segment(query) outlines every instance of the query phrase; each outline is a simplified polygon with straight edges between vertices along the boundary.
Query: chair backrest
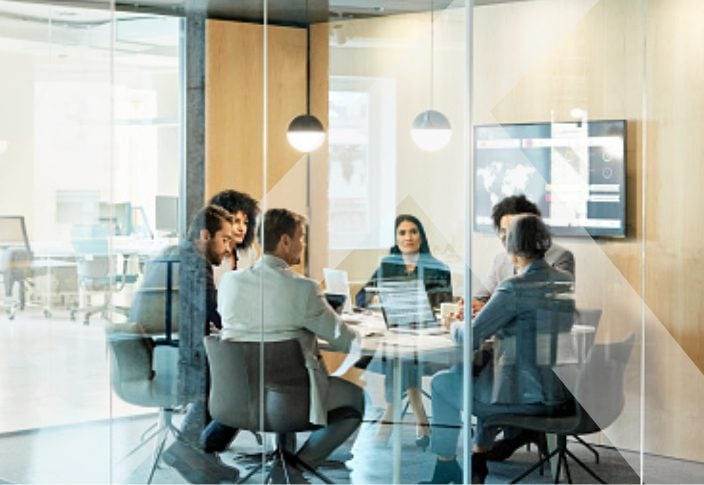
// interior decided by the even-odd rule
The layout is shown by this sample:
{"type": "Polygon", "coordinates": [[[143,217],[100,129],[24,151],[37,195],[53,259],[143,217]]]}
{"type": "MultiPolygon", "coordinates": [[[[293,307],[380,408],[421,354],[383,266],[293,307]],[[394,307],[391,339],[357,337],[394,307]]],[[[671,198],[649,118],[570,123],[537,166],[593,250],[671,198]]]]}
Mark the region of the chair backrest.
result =
{"type": "Polygon", "coordinates": [[[587,308],[579,308],[575,313],[575,324],[589,326],[594,327],[595,331],[598,327],[603,312],[601,309],[587,308]]]}
{"type": "Polygon", "coordinates": [[[214,336],[207,336],[204,341],[210,369],[211,381],[209,410],[214,419],[223,424],[236,428],[278,433],[304,431],[312,428],[309,422],[310,396],[310,383],[300,343],[296,339],[277,342],[236,342],[222,340],[214,336]],[[263,413],[263,422],[259,417],[263,413]]]}
{"type": "Polygon", "coordinates": [[[147,407],[173,407],[179,403],[177,391],[178,373],[178,348],[165,346],[154,347],[150,339],[142,333],[140,325],[118,324],[109,326],[106,330],[110,359],[111,384],[114,391],[120,398],[129,403],[147,407]]]}
{"type": "Polygon", "coordinates": [[[162,334],[166,331],[167,321],[170,317],[171,333],[177,333],[179,328],[179,270],[180,262],[178,256],[178,247],[167,249],[164,254],[148,262],[145,268],[143,281],[135,296],[130,308],[129,321],[141,324],[147,334],[162,334]],[[169,286],[171,289],[169,298],[169,286]],[[170,298],[170,306],[167,305],[170,298]],[[171,280],[169,285],[169,275],[171,280]]]}
{"type": "Polygon", "coordinates": [[[606,428],[620,415],[625,403],[624,380],[625,370],[632,351],[636,336],[632,332],[627,338],[620,342],[605,344],[594,344],[590,350],[585,365],[578,373],[574,395],[578,404],[577,408],[578,422],[575,433],[586,433],[595,432],[606,428]]]}

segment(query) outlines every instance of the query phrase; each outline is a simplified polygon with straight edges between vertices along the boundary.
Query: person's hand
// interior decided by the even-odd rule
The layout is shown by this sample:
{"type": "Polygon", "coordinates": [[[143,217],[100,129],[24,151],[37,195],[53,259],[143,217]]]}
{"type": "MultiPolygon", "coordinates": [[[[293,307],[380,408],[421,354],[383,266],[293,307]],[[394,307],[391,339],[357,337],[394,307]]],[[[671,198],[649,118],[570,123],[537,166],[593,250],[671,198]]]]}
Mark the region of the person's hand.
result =
{"type": "Polygon", "coordinates": [[[452,317],[456,320],[463,321],[464,319],[464,299],[460,297],[457,301],[458,309],[457,313],[452,315],[452,317]]]}
{"type": "Polygon", "coordinates": [[[216,334],[220,333],[221,330],[217,327],[211,322],[210,322],[209,326],[209,330],[211,334],[216,334]]]}
{"type": "Polygon", "coordinates": [[[482,309],[486,304],[487,303],[476,299],[473,299],[471,303],[472,307],[472,316],[476,316],[482,309]]]}
{"type": "Polygon", "coordinates": [[[456,312],[451,312],[443,318],[443,325],[446,331],[450,331],[451,327],[454,322],[463,320],[464,316],[464,302],[462,298],[459,298],[456,302],[458,309],[456,312]]]}

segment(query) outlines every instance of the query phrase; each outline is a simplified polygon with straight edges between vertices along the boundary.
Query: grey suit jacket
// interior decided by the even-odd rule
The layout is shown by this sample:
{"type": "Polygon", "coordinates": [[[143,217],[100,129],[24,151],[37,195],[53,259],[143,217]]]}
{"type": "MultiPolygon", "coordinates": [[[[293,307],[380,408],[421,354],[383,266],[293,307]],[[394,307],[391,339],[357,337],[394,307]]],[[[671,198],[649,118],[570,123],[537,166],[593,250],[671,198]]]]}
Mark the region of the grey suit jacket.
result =
{"type": "Polygon", "coordinates": [[[286,262],[272,255],[264,255],[252,268],[225,273],[220,282],[218,293],[218,309],[223,321],[222,338],[227,340],[244,341],[278,341],[294,339],[300,340],[311,384],[310,422],[319,425],[327,425],[327,413],[325,409],[328,387],[328,374],[320,355],[317,340],[318,336],[327,341],[333,349],[345,352],[349,350],[354,339],[359,338],[355,332],[347,326],[327,303],[316,282],[292,271],[286,262]]]}
{"type": "MultiPolygon", "coordinates": [[[[488,301],[488,300],[502,281],[510,277],[514,276],[514,267],[505,251],[500,251],[495,257],[490,274],[482,287],[475,292],[473,298],[482,301],[488,301]]],[[[545,261],[554,268],[567,272],[575,279],[575,262],[573,254],[567,249],[557,244],[553,244],[545,255],[545,261]]]]}
{"type": "MultiPolygon", "coordinates": [[[[558,352],[557,347],[559,333],[570,331],[573,322],[575,305],[572,295],[573,283],[570,275],[552,267],[543,259],[534,262],[527,266],[524,272],[501,282],[485,307],[472,322],[473,342],[475,349],[489,336],[494,336],[493,364],[484,368],[475,383],[475,398],[488,404],[531,404],[540,403],[548,405],[561,404],[569,399],[569,394],[553,371],[553,366],[557,364],[558,352]]],[[[457,341],[462,342],[464,326],[456,325],[453,329],[453,335],[457,341]]]]}

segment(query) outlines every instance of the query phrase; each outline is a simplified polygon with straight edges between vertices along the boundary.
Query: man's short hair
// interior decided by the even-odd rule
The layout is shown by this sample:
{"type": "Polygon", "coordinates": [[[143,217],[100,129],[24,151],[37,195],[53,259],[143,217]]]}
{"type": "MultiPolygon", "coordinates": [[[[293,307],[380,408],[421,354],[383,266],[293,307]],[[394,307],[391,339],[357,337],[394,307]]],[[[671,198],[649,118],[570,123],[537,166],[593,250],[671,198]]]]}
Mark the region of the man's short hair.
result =
{"type": "Polygon", "coordinates": [[[306,217],[283,208],[269,210],[264,214],[262,224],[262,229],[259,233],[260,243],[265,253],[273,253],[275,250],[282,236],[286,234],[293,238],[298,226],[306,223],[306,217]]]}
{"type": "Polygon", "coordinates": [[[211,204],[200,209],[194,216],[189,226],[187,237],[189,241],[195,241],[199,239],[201,230],[206,229],[212,238],[222,228],[223,222],[233,223],[233,216],[226,210],[219,206],[211,204]]]}
{"type": "Polygon", "coordinates": [[[492,211],[492,218],[494,225],[496,231],[500,230],[500,222],[503,217],[507,215],[528,214],[533,214],[540,217],[541,213],[536,204],[527,199],[524,194],[517,195],[506,197],[493,206],[492,211]]]}
{"type": "Polygon", "coordinates": [[[506,244],[506,249],[508,253],[532,260],[543,258],[551,245],[551,236],[549,230],[539,216],[532,214],[521,214],[511,219],[507,235],[506,244]]]}
{"type": "Polygon", "coordinates": [[[210,199],[209,203],[220,206],[234,215],[236,212],[240,211],[247,215],[248,223],[248,229],[242,242],[237,247],[245,249],[249,247],[253,241],[256,230],[256,220],[260,212],[258,202],[248,194],[229,189],[219,192],[210,199]]]}

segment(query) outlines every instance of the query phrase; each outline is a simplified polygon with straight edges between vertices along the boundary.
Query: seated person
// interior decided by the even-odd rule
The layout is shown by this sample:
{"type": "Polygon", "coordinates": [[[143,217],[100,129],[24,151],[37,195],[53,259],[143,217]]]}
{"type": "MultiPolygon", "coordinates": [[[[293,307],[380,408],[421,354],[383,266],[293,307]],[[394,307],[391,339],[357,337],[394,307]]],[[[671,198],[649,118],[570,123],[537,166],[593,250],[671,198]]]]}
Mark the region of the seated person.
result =
{"type": "MultiPolygon", "coordinates": [[[[492,220],[496,231],[505,250],[507,229],[512,218],[520,214],[533,214],[541,217],[540,211],[534,203],[527,199],[524,194],[506,197],[492,207],[492,220]]],[[[490,274],[473,296],[472,305],[472,313],[476,314],[487,302],[501,281],[515,275],[515,268],[506,250],[496,253],[490,274]]],[[[557,244],[553,243],[546,253],[544,259],[551,266],[569,273],[574,279],[575,273],[575,262],[573,254],[567,249],[557,244]]]]}
{"type": "Polygon", "coordinates": [[[240,269],[245,269],[252,266],[257,257],[256,250],[252,245],[254,239],[256,219],[260,212],[257,201],[248,194],[231,189],[220,191],[210,199],[209,204],[221,206],[233,216],[233,230],[230,254],[224,258],[221,264],[213,268],[215,285],[218,286],[220,279],[225,272],[240,269]]]}
{"type": "MultiPolygon", "coordinates": [[[[505,249],[507,229],[512,218],[519,214],[528,214],[541,215],[537,206],[522,194],[505,197],[492,207],[492,217],[493,223],[501,242],[505,249]]],[[[499,283],[515,274],[515,267],[504,249],[495,255],[491,271],[483,286],[480,286],[473,296],[472,303],[472,315],[475,316],[484,306],[496,289],[499,283]]],[[[503,439],[497,441],[488,454],[488,459],[500,461],[504,460],[511,456],[515,450],[538,437],[536,433],[529,433],[509,428],[503,428],[503,439]]],[[[574,280],[575,272],[575,262],[573,254],[567,249],[557,244],[553,243],[546,253],[544,259],[551,266],[569,273],[574,280]]]]}
{"type": "MultiPolygon", "coordinates": [[[[399,215],[395,222],[395,244],[390,250],[390,254],[384,257],[370,279],[356,295],[356,306],[367,307],[373,300],[368,289],[381,286],[384,281],[421,280],[424,284],[431,306],[436,307],[443,302],[452,301],[452,292],[451,275],[448,267],[431,255],[427,238],[422,223],[413,215],[399,215]]],[[[417,364],[405,363],[402,368],[402,389],[406,390],[409,401],[417,420],[416,445],[424,449],[428,446],[430,431],[420,389],[422,373],[417,364]]],[[[384,362],[386,408],[377,435],[378,441],[386,441],[390,434],[391,428],[384,425],[392,422],[393,414],[392,397],[393,393],[392,368],[384,362]]]]}
{"type": "Polygon", "coordinates": [[[208,371],[202,339],[211,329],[221,327],[221,322],[216,305],[216,291],[213,281],[212,266],[220,264],[223,258],[229,254],[232,231],[232,216],[219,206],[209,205],[199,210],[189,225],[188,239],[177,246],[168,247],[147,265],[142,285],[136,295],[130,313],[130,321],[142,324],[148,333],[162,333],[165,327],[167,274],[168,268],[172,267],[172,332],[178,332],[179,342],[179,393],[188,403],[188,410],[181,424],[178,438],[164,453],[164,461],[174,467],[189,483],[210,483],[236,479],[238,473],[236,468],[221,463],[217,456],[205,454],[197,448],[198,438],[208,420],[207,409],[207,381],[208,371]]]}
{"type": "MultiPolygon", "coordinates": [[[[475,350],[489,337],[494,336],[493,356],[481,370],[475,370],[473,412],[477,419],[472,460],[472,483],[483,483],[488,471],[486,459],[498,430],[484,426],[486,417],[497,414],[551,415],[566,412],[573,403],[569,393],[552,370],[551,358],[538,351],[551,348],[549,341],[557,338],[558,331],[568,331],[572,323],[574,308],[571,276],[550,266],[544,258],[551,244],[550,232],[537,215],[518,215],[513,218],[508,230],[506,246],[511,261],[518,269],[518,274],[501,282],[488,302],[472,323],[473,343],[475,350]],[[547,344],[538,346],[538,338],[542,343],[547,336],[547,344]]],[[[432,424],[431,449],[438,456],[433,476],[429,483],[462,483],[462,471],[456,460],[456,451],[461,422],[463,370],[458,366],[451,370],[438,373],[432,380],[432,424]]],[[[463,339],[465,325],[461,322],[455,322],[452,327],[453,338],[460,343],[463,339]]]]}
{"type": "MultiPolygon", "coordinates": [[[[289,265],[299,264],[304,247],[305,218],[285,209],[270,209],[263,217],[263,256],[254,266],[246,271],[228,272],[222,276],[218,293],[218,308],[222,317],[223,327],[220,338],[237,341],[278,341],[296,339],[300,341],[310,378],[310,423],[322,426],[313,432],[297,454],[300,460],[315,468],[359,427],[364,413],[364,398],[362,389],[348,381],[329,376],[320,355],[317,340],[318,336],[327,341],[333,349],[347,352],[358,335],[346,325],[327,303],[317,283],[294,272],[289,265]],[[266,308],[266,320],[262,321],[260,316],[266,308]]],[[[203,432],[201,439],[206,451],[224,451],[238,431],[213,420],[203,432]]]]}

